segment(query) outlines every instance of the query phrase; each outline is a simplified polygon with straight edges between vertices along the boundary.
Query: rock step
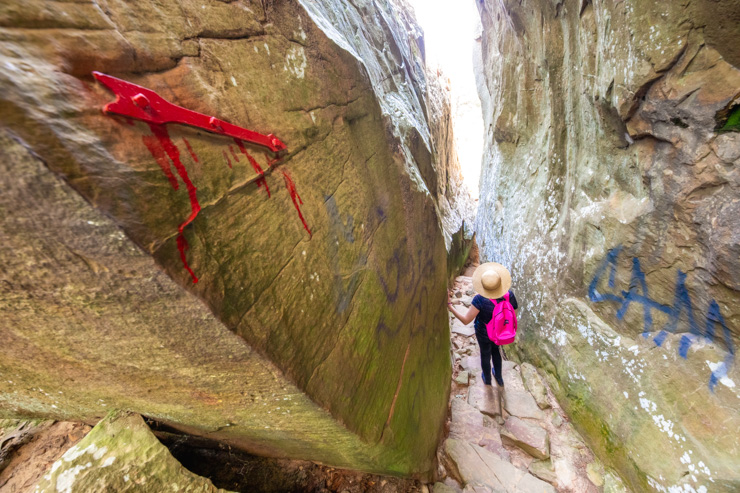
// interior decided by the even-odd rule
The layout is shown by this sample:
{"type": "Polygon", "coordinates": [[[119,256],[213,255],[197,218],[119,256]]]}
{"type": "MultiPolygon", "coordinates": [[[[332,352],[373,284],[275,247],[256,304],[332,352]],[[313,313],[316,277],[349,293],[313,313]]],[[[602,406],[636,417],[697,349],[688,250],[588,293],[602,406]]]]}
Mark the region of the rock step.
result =
{"type": "Polygon", "coordinates": [[[555,488],[526,471],[515,467],[508,461],[482,447],[461,440],[447,439],[445,443],[445,450],[448,461],[448,471],[452,472],[461,483],[466,485],[481,486],[495,492],[518,493],[556,493],[555,488]]]}
{"type": "Polygon", "coordinates": [[[537,459],[547,459],[550,455],[549,437],[547,431],[540,426],[528,423],[515,416],[511,416],[506,419],[504,427],[501,431],[501,438],[504,443],[518,447],[537,459]]]}
{"type": "Polygon", "coordinates": [[[521,375],[526,388],[532,395],[540,409],[546,409],[551,407],[549,402],[546,388],[536,368],[532,365],[528,363],[523,363],[520,367],[521,375]]]}

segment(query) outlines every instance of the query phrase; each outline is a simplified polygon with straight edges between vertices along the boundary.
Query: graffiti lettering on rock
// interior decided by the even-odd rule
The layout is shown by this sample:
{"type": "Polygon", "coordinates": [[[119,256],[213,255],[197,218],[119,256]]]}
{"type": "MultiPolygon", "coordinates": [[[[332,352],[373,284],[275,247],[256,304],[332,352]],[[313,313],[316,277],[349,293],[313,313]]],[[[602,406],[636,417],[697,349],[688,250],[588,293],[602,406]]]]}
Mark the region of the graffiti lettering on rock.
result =
{"type": "MultiPolygon", "coordinates": [[[[341,273],[340,264],[340,240],[344,244],[352,245],[355,241],[354,232],[354,217],[348,213],[343,217],[333,196],[326,196],[324,204],[329,218],[329,231],[327,237],[327,257],[332,269],[334,280],[334,288],[338,296],[336,309],[338,314],[343,314],[347,309],[361,282],[361,275],[367,265],[368,255],[366,251],[360,251],[348,276],[341,273]]],[[[362,245],[362,250],[367,250],[366,246],[362,245]]]]}
{"type": "Polygon", "coordinates": [[[715,341],[717,327],[721,328],[723,341],[728,353],[725,361],[713,370],[709,382],[709,387],[712,392],[720,379],[724,377],[734,361],[735,350],[731,333],[720,311],[720,307],[714,299],[710,302],[703,329],[698,321],[690,293],[686,285],[686,274],[678,269],[672,305],[666,305],[652,299],[649,294],[648,284],[638,258],[633,256],[630,283],[627,291],[615,291],[617,262],[623,246],[619,246],[609,251],[597,268],[588,288],[588,296],[591,302],[614,302],[620,304],[615,316],[621,321],[632,303],[643,305],[643,337],[649,338],[653,330],[653,309],[667,315],[668,320],[653,339],[656,345],[661,346],[669,334],[677,332],[680,318],[685,314],[688,325],[688,332],[683,335],[679,341],[678,354],[686,360],[691,345],[701,336],[710,342],[715,341]],[[607,291],[599,291],[599,287],[605,279],[607,291]]]}

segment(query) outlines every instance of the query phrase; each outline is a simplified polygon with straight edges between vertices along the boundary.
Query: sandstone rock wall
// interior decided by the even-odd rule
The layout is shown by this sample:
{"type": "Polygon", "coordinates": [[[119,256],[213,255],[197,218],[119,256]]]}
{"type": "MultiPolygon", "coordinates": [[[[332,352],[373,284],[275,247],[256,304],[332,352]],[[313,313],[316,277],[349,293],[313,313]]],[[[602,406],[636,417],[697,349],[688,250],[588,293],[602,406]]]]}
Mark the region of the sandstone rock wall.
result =
{"type": "Polygon", "coordinates": [[[446,410],[450,370],[445,309],[446,239],[460,226],[453,217],[457,192],[437,184],[455,162],[441,159],[433,136],[445,129],[430,123],[421,49],[410,18],[382,2],[153,1],[57,2],[5,2],[0,8],[0,120],[3,141],[2,250],[2,329],[0,405],[3,414],[93,420],[111,408],[137,411],[193,433],[207,434],[260,454],[301,458],[373,471],[426,475],[431,472],[446,410]],[[91,77],[94,69],[152,89],[175,104],[282,139],[289,148],[278,164],[264,149],[200,130],[176,125],[157,126],[100,112],[115,97],[91,77]]]}
{"type": "Polygon", "coordinates": [[[740,134],[736,123],[740,109],[740,70],[732,40],[738,37],[740,2],[690,2],[487,0],[478,2],[483,28],[478,49],[478,79],[488,133],[476,230],[483,259],[501,261],[512,269],[517,298],[522,300],[521,333],[515,349],[546,369],[562,403],[594,447],[638,491],[736,491],[740,486],[740,390],[740,373],[735,356],[740,343],[740,170],[740,134]]]}

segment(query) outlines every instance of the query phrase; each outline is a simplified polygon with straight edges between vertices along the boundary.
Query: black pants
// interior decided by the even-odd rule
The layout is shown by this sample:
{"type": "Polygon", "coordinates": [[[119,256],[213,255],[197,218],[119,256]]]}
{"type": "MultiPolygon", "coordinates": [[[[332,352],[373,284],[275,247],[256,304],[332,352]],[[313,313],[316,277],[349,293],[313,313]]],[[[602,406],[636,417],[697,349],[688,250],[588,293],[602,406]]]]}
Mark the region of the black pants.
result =
{"type": "Polygon", "coordinates": [[[481,359],[481,365],[483,372],[484,383],[491,384],[491,361],[493,361],[493,367],[494,373],[497,377],[496,380],[502,383],[502,358],[500,352],[499,346],[492,342],[488,337],[486,333],[476,330],[476,338],[480,347],[481,359]]]}

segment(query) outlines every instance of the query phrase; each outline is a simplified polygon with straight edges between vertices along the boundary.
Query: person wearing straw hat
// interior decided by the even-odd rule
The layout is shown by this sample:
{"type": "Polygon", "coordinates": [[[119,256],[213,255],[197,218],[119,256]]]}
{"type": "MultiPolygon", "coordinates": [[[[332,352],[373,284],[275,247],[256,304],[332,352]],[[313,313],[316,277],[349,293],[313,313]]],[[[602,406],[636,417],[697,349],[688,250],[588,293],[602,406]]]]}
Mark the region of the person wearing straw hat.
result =
{"type": "Polygon", "coordinates": [[[504,383],[502,375],[502,360],[499,347],[489,339],[486,329],[486,324],[491,320],[496,302],[502,302],[505,294],[509,292],[509,301],[514,309],[518,309],[518,304],[511,287],[511,276],[508,270],[501,264],[494,262],[488,262],[478,266],[473,275],[473,288],[478,293],[473,299],[467,313],[463,315],[456,310],[448,300],[448,307],[452,314],[466,326],[475,318],[475,333],[480,349],[481,356],[482,378],[485,385],[491,385],[493,375],[498,385],[503,387],[504,383]],[[493,361],[493,373],[492,375],[491,361],[493,361]]]}

